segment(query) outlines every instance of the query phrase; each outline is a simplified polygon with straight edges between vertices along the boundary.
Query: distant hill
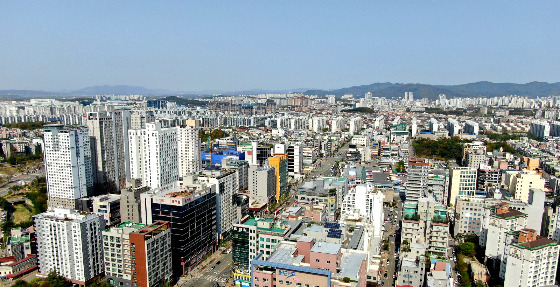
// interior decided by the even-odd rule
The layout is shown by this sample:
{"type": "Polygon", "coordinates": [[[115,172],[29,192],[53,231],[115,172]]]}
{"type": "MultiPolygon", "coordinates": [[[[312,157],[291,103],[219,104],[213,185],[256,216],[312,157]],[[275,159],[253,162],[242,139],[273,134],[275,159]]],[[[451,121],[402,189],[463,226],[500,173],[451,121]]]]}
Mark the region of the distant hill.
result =
{"type": "Polygon", "coordinates": [[[349,93],[358,97],[363,97],[367,92],[371,92],[375,97],[383,97],[390,98],[403,97],[405,92],[414,92],[414,99],[426,98],[437,99],[440,94],[445,94],[448,98],[459,97],[491,97],[513,95],[535,97],[544,97],[552,95],[560,95],[560,83],[532,82],[524,84],[506,83],[495,83],[483,81],[479,82],[457,85],[436,85],[412,83],[375,83],[367,85],[356,86],[331,90],[320,90],[316,89],[308,90],[303,89],[269,90],[259,89],[230,92],[203,91],[195,92],[184,92],[150,89],[138,86],[118,85],[108,85],[87,87],[73,92],[56,92],[36,90],[0,90],[0,100],[23,100],[33,98],[47,98],[80,97],[107,94],[123,95],[138,94],[153,97],[180,96],[178,98],[197,98],[205,95],[220,94],[236,95],[247,94],[276,93],[302,92],[308,95],[324,96],[328,94],[333,94],[339,97],[349,93]]]}
{"type": "Polygon", "coordinates": [[[155,90],[137,86],[117,85],[113,86],[107,85],[97,86],[88,87],[72,92],[72,94],[81,95],[100,95],[104,94],[127,95],[155,95],[163,93],[169,93],[169,91],[161,90],[155,90]]]}
{"type": "Polygon", "coordinates": [[[441,94],[446,94],[447,98],[460,97],[471,97],[475,96],[494,97],[499,96],[514,95],[536,97],[543,97],[553,95],[560,95],[560,83],[533,82],[525,84],[502,83],[480,82],[458,85],[440,85],[418,84],[386,83],[377,83],[333,90],[308,90],[304,94],[323,96],[329,94],[333,94],[337,96],[342,96],[346,94],[351,94],[362,97],[368,92],[372,92],[373,96],[391,98],[403,96],[405,92],[413,92],[416,99],[425,98],[436,99],[441,94]]]}
{"type": "Polygon", "coordinates": [[[56,98],[61,97],[67,94],[59,92],[54,92],[35,90],[0,90],[0,100],[24,100],[32,98],[56,98]]]}

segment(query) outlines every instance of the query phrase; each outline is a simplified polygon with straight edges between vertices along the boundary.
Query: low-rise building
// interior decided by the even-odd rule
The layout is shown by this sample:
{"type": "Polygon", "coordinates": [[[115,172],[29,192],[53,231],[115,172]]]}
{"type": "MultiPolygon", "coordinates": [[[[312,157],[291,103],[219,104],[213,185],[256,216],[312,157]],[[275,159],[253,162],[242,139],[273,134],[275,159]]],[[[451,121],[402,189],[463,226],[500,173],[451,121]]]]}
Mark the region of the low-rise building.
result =
{"type": "Polygon", "coordinates": [[[366,252],[345,249],[339,244],[321,242],[317,243],[312,238],[300,238],[299,242],[291,242],[285,241],[279,244],[273,254],[266,260],[261,260],[259,255],[251,262],[253,286],[257,287],[290,286],[330,286],[334,287],[343,286],[365,286],[366,282],[367,256],[366,252]]]}
{"type": "Polygon", "coordinates": [[[278,244],[284,240],[284,237],[290,229],[290,226],[285,223],[280,222],[276,223],[272,218],[245,218],[243,222],[238,224],[234,224],[232,239],[232,246],[233,274],[234,280],[238,285],[243,286],[250,284],[251,280],[249,269],[251,261],[260,253],[262,253],[262,259],[265,260],[272,254],[278,244]]]}

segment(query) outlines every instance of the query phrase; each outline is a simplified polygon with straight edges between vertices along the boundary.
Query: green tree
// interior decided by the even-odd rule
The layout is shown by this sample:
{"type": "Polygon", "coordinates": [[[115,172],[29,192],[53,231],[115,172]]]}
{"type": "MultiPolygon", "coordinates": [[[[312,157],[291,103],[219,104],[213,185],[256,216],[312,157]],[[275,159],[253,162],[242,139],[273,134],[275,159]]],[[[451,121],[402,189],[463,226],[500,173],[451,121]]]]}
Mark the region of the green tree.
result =
{"type": "Polygon", "coordinates": [[[113,285],[108,282],[104,280],[105,281],[99,281],[95,282],[88,286],[93,287],[112,287],[113,285]]]}
{"type": "Polygon", "coordinates": [[[16,281],[15,282],[12,286],[15,287],[29,287],[32,285],[23,280],[20,279],[16,281]]]}
{"type": "Polygon", "coordinates": [[[402,160],[397,163],[396,168],[397,173],[405,173],[406,171],[405,164],[403,160],[402,160]]]}
{"type": "Polygon", "coordinates": [[[475,254],[475,244],[471,242],[464,242],[457,246],[458,251],[466,256],[474,256],[475,254]]]}
{"type": "Polygon", "coordinates": [[[51,271],[45,279],[40,285],[42,287],[71,287],[72,283],[71,282],[66,280],[66,278],[58,274],[54,271],[51,271]]]}

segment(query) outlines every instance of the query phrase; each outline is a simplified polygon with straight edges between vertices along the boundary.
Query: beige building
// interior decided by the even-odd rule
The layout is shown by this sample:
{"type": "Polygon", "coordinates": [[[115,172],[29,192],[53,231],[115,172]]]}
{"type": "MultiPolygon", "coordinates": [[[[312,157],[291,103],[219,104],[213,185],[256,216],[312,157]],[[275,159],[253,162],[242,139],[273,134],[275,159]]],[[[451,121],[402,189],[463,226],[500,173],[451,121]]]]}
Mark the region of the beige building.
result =
{"type": "Polygon", "coordinates": [[[531,170],[523,170],[521,171],[509,171],[505,173],[504,182],[505,186],[514,197],[516,199],[527,203],[529,200],[529,191],[531,188],[545,190],[545,181],[543,177],[535,171],[531,170]]]}
{"type": "Polygon", "coordinates": [[[454,207],[456,204],[456,200],[458,197],[462,199],[468,198],[472,197],[475,193],[476,189],[477,177],[477,171],[475,168],[463,167],[458,167],[450,169],[449,196],[449,201],[454,207]]]}

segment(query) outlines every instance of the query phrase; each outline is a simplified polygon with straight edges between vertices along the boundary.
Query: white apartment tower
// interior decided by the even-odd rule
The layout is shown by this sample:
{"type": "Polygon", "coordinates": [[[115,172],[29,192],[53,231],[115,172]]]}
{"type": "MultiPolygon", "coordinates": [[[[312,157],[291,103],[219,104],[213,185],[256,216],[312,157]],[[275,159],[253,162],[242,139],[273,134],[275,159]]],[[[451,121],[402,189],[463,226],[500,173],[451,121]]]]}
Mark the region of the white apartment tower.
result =
{"type": "Polygon", "coordinates": [[[64,207],[75,209],[77,200],[90,195],[93,184],[90,139],[87,128],[81,127],[66,127],[62,125],[53,124],[44,126],[44,160],[46,172],[47,182],[48,203],[49,207],[64,207]]]}
{"type": "Polygon", "coordinates": [[[178,172],[177,133],[177,128],[162,128],[160,122],[146,123],[146,128],[139,130],[129,130],[129,142],[131,174],[132,178],[138,178],[142,179],[142,184],[151,188],[156,188],[170,186],[174,184],[179,178],[178,172]]]}
{"type": "Polygon", "coordinates": [[[557,269],[557,263],[560,253],[559,245],[553,240],[543,237],[537,235],[534,229],[523,229],[516,232],[512,232],[511,236],[513,237],[512,243],[506,247],[506,256],[500,267],[500,276],[504,281],[504,286],[519,286],[523,287],[530,286],[554,286],[557,269]]]}
{"type": "Polygon", "coordinates": [[[102,232],[105,228],[105,221],[101,215],[89,214],[82,213],[69,209],[55,208],[46,212],[34,216],[39,262],[40,273],[45,274],[54,271],[75,283],[81,285],[85,285],[103,273],[104,269],[103,247],[102,232]]]}
{"type": "Polygon", "coordinates": [[[200,125],[199,120],[187,120],[184,126],[179,127],[177,135],[178,141],[178,160],[179,177],[183,177],[188,174],[197,173],[202,169],[201,156],[201,142],[199,136],[200,125]]]}
{"type": "Polygon", "coordinates": [[[408,174],[406,186],[407,190],[406,195],[406,201],[418,201],[418,199],[424,197],[424,192],[427,191],[428,185],[428,175],[430,168],[429,163],[425,159],[419,158],[410,158],[408,165],[408,174]]]}
{"type": "Polygon", "coordinates": [[[239,221],[237,217],[236,209],[233,203],[232,198],[238,193],[239,189],[238,171],[234,169],[226,170],[209,168],[203,171],[204,176],[199,176],[198,180],[203,183],[207,183],[215,185],[216,197],[216,212],[217,232],[219,237],[226,235],[231,231],[233,224],[239,221]]]}
{"type": "Polygon", "coordinates": [[[371,222],[374,227],[373,234],[376,238],[382,236],[382,228],[384,215],[383,202],[384,197],[383,193],[375,188],[373,184],[368,183],[366,184],[359,184],[354,188],[350,190],[347,196],[343,200],[341,212],[343,218],[357,220],[361,217],[365,218],[371,222]]]}

